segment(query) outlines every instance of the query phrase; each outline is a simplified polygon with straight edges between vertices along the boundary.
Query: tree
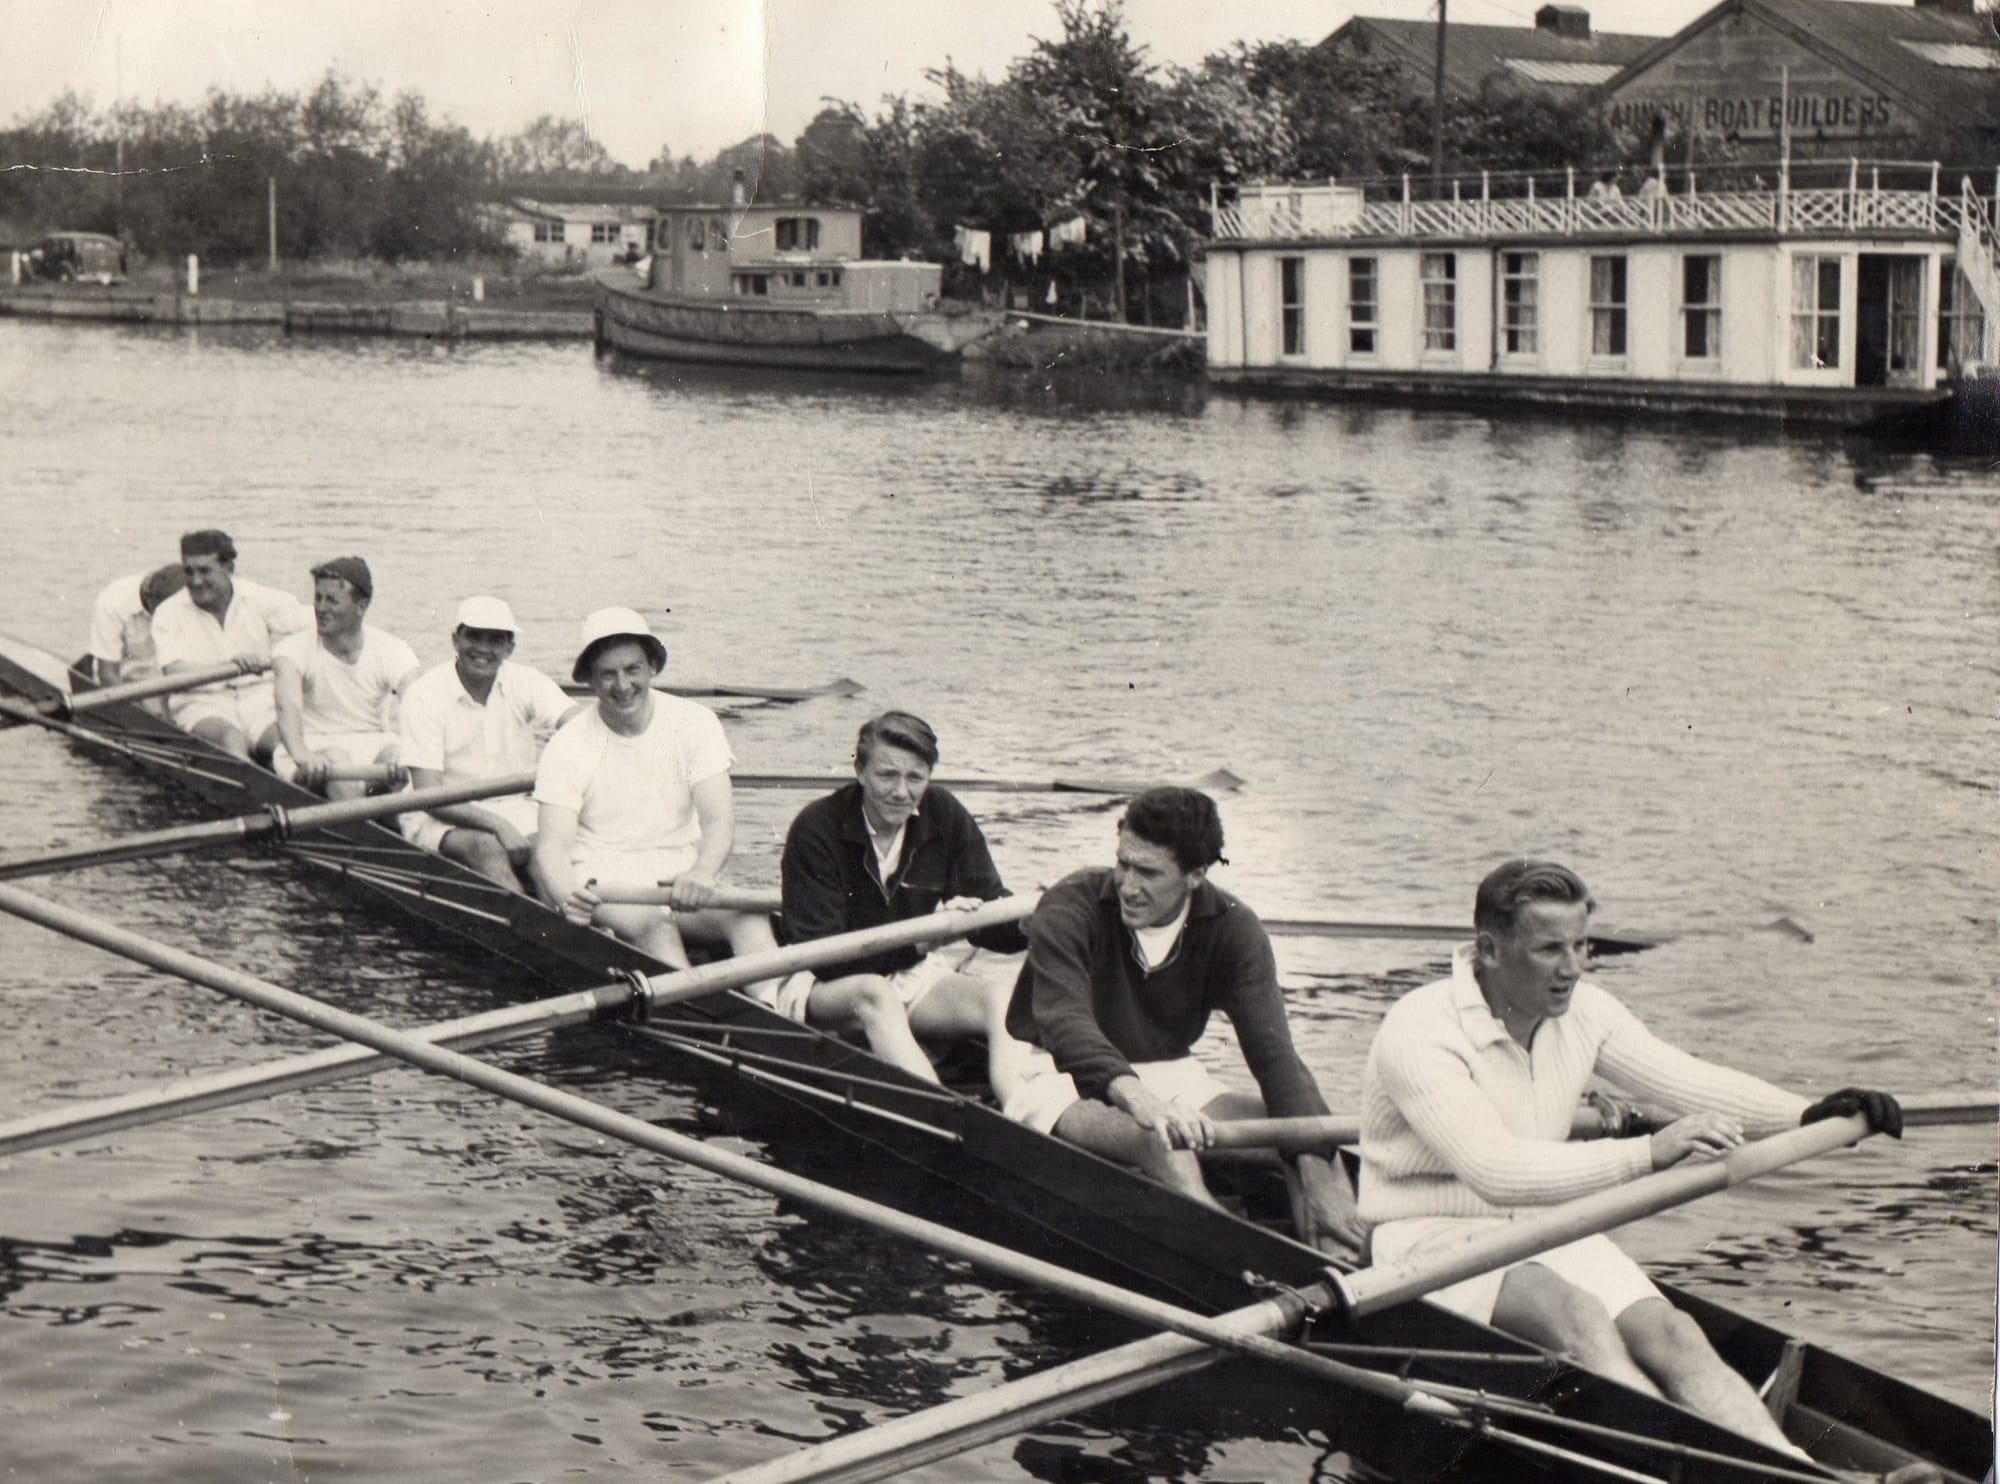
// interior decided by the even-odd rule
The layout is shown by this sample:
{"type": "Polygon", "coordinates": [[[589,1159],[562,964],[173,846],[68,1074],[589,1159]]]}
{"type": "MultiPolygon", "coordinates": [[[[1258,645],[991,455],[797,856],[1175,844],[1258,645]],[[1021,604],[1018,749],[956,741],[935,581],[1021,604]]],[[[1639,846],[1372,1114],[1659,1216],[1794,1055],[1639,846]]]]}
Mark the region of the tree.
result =
{"type": "Polygon", "coordinates": [[[543,178],[618,174],[624,171],[581,121],[541,114],[516,135],[503,138],[495,145],[498,166],[506,176],[543,178]]]}

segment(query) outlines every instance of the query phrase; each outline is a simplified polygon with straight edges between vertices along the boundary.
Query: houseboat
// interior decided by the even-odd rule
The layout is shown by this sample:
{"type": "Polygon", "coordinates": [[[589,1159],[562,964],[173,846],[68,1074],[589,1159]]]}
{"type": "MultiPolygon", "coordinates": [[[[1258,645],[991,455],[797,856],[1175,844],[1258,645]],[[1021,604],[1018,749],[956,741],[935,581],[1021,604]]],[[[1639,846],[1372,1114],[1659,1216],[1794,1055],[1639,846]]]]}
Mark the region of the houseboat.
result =
{"type": "Polygon", "coordinates": [[[1955,178],[1937,166],[1823,160],[1648,171],[1635,191],[1571,172],[1395,181],[1370,189],[1334,184],[1244,186],[1231,201],[1215,196],[1206,260],[1209,372],[1220,383],[1347,396],[1741,417],[1846,427],[1922,416],[2000,358],[2000,277],[1995,258],[1995,179],[1955,178]]]}
{"type": "Polygon", "coordinates": [[[855,208],[745,203],[667,206],[657,209],[651,253],[633,263],[608,268],[597,274],[596,329],[598,345],[638,357],[709,363],[860,372],[917,372],[948,363],[992,325],[976,312],[948,313],[940,303],[941,267],[935,263],[867,260],[861,256],[862,212],[855,208]]]}

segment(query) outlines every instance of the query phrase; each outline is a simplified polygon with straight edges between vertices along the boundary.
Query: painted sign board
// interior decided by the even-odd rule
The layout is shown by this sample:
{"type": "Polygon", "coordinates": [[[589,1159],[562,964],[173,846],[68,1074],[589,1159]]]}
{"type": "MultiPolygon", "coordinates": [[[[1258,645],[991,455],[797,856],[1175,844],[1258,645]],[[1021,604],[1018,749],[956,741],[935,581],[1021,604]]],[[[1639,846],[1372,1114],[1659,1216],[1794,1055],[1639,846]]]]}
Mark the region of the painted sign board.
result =
{"type": "Polygon", "coordinates": [[[1904,105],[1875,86],[1746,14],[1724,17],[1625,82],[1607,97],[1608,122],[1622,133],[1642,135],[1651,129],[1656,115],[1665,115],[1674,133],[1738,139],[1777,139],[1783,119],[1795,139],[1860,139],[1908,130],[1918,122],[1904,105]]]}

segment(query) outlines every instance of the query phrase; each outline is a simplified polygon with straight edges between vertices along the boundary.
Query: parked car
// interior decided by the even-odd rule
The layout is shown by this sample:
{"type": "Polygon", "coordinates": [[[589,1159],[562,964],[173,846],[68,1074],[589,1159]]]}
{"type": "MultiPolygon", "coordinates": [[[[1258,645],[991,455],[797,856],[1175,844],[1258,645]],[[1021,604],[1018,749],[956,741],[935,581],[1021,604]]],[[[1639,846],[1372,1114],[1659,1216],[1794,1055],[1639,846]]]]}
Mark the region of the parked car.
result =
{"type": "Polygon", "coordinates": [[[27,257],[30,277],[61,282],[92,282],[107,285],[124,281],[126,274],[125,248],[118,239],[106,234],[76,231],[59,231],[45,235],[27,257]]]}

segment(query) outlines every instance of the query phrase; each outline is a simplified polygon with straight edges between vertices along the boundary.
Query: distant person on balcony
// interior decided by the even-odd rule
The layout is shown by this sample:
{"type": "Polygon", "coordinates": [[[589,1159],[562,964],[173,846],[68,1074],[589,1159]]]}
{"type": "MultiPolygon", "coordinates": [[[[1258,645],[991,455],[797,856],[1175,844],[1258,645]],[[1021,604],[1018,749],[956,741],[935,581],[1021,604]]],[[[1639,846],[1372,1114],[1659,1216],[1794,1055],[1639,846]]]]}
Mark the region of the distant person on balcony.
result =
{"type": "Polygon", "coordinates": [[[157,660],[164,674],[232,662],[255,667],[238,676],[180,693],[168,700],[170,717],[183,729],[236,756],[268,763],[278,740],[273,679],[262,671],[270,662],[275,642],[292,635],[312,631],[312,613],[292,594],[235,576],[236,549],[227,532],[208,528],[186,533],[179,542],[186,587],[159,604],[152,625],[157,660]]]}
{"type": "Polygon", "coordinates": [[[1624,195],[1613,172],[1605,172],[1592,185],[1588,193],[1589,200],[1620,200],[1624,195]]]}

